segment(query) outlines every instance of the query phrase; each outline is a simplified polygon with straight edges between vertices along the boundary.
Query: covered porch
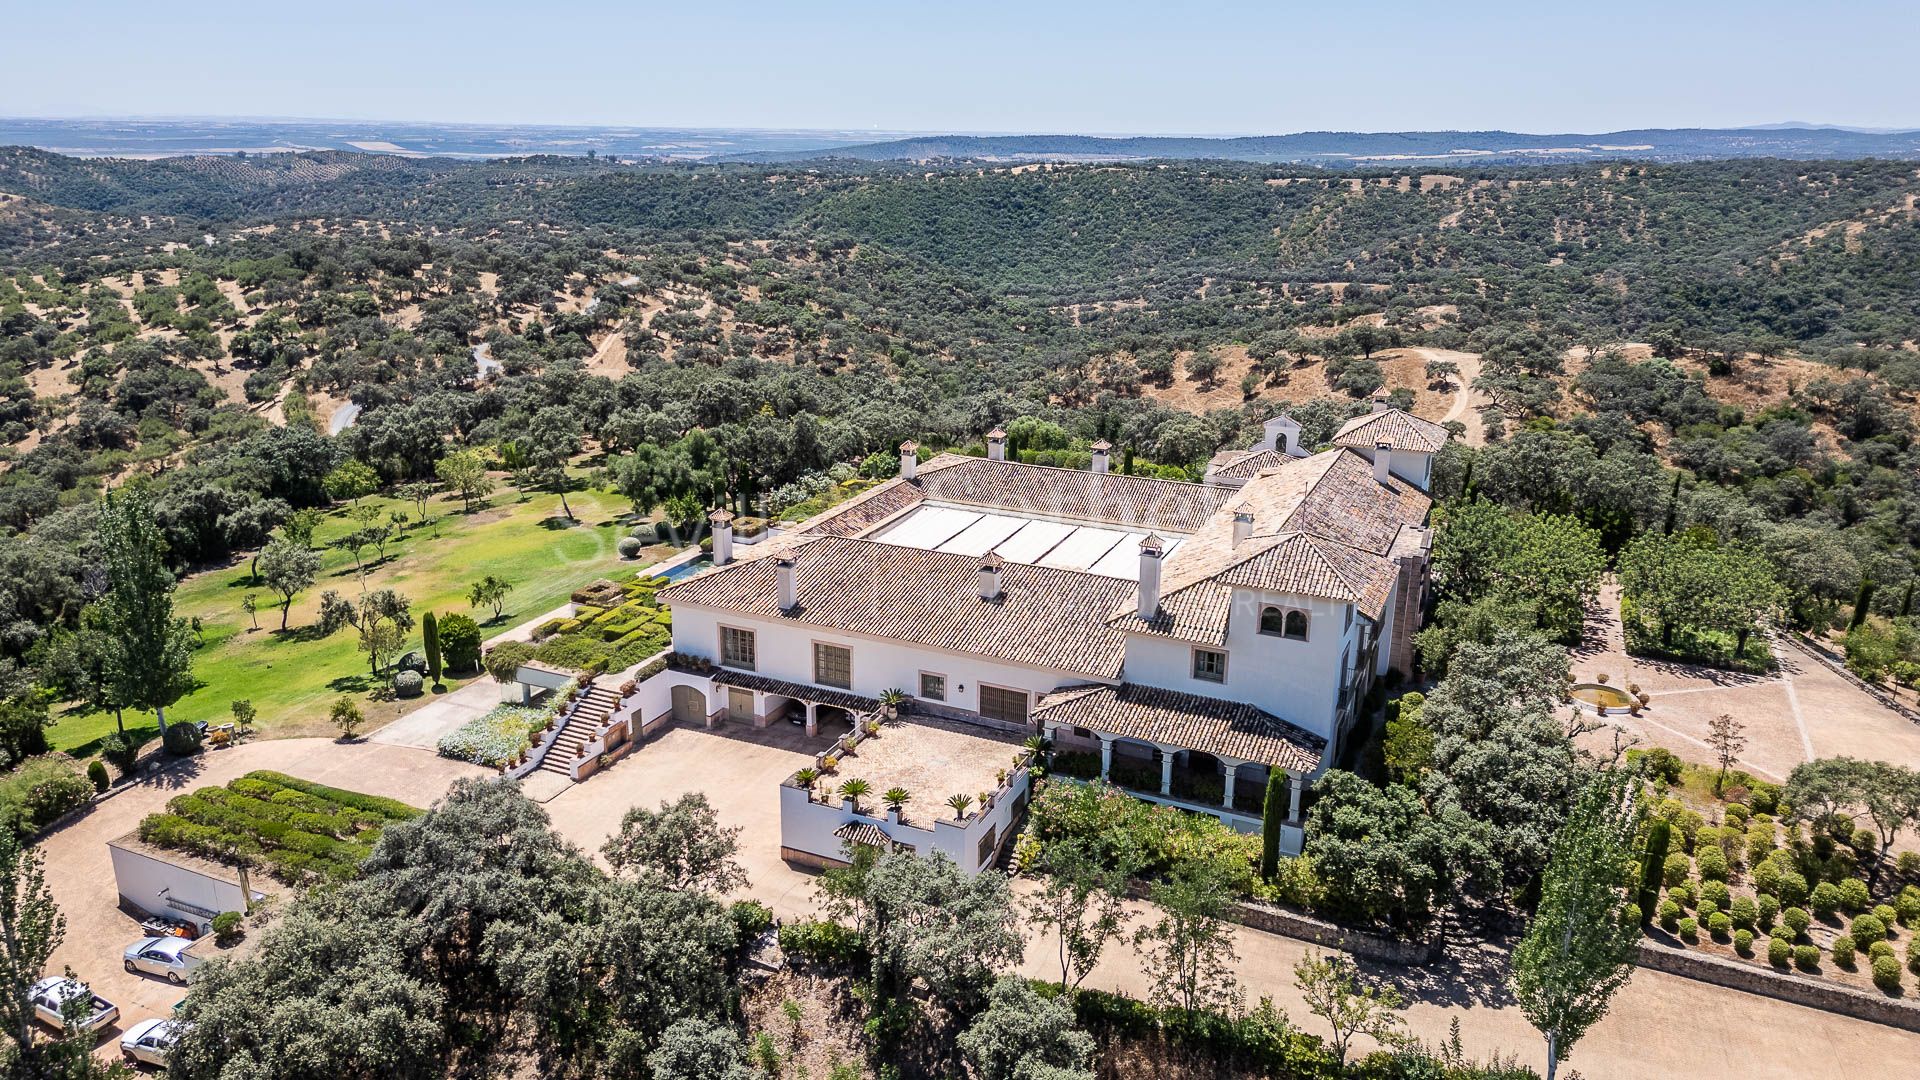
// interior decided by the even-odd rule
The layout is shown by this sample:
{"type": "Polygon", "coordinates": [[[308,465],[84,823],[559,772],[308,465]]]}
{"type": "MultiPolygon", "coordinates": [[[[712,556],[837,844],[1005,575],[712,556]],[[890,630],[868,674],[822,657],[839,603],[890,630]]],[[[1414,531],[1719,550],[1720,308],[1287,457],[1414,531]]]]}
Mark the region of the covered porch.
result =
{"type": "Polygon", "coordinates": [[[838,689],[771,678],[721,667],[712,676],[717,709],[710,717],[709,726],[724,720],[747,723],[759,729],[780,723],[802,728],[808,738],[836,739],[852,730],[857,718],[879,710],[880,701],[838,689]]]}
{"type": "Polygon", "coordinates": [[[1034,714],[1054,748],[1054,771],[1077,778],[1109,782],[1145,800],[1215,816],[1238,831],[1261,832],[1269,776],[1284,775],[1288,805],[1282,827],[1282,851],[1297,855],[1304,843],[1302,804],[1307,779],[1318,772],[1325,741],[1251,706],[1154,688],[1126,684],[1069,689],[1046,695],[1034,714]]]}

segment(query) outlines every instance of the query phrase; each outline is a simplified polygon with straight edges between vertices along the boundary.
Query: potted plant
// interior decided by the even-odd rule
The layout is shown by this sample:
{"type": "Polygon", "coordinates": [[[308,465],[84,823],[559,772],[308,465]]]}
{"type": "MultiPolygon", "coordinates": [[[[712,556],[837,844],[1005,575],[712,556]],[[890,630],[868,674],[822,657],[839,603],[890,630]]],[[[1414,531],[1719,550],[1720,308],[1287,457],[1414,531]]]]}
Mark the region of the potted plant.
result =
{"type": "Polygon", "coordinates": [[[905,691],[897,687],[887,689],[881,694],[879,699],[882,705],[882,713],[888,719],[897,718],[903,704],[908,699],[905,691]]]}
{"type": "Polygon", "coordinates": [[[887,790],[881,797],[891,811],[896,815],[900,815],[905,804],[911,800],[911,795],[908,790],[901,787],[896,786],[887,790]]]}
{"type": "Polygon", "coordinates": [[[840,760],[838,756],[834,755],[828,755],[822,759],[821,767],[821,771],[825,773],[832,773],[837,769],[840,760]]]}
{"type": "Polygon", "coordinates": [[[955,794],[946,801],[946,805],[954,809],[957,820],[964,818],[973,802],[973,797],[965,794],[955,794]]]}
{"type": "Polygon", "coordinates": [[[842,783],[839,788],[839,792],[852,812],[856,815],[860,813],[859,799],[871,792],[871,784],[863,779],[851,778],[842,783]]]}
{"type": "Polygon", "coordinates": [[[812,768],[802,768],[796,772],[793,779],[801,788],[811,794],[812,789],[819,776],[819,772],[812,768]]]}

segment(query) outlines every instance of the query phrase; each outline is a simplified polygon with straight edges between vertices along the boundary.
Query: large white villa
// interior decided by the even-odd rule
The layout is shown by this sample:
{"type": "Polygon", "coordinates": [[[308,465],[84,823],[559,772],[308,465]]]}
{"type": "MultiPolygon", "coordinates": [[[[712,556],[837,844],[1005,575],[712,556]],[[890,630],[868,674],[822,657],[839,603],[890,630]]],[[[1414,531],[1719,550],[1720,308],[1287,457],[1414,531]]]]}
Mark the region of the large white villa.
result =
{"type": "MultiPolygon", "coordinates": [[[[902,445],[899,476],[748,550],[734,542],[727,512],[715,512],[713,567],[668,587],[676,654],[711,662],[672,674],[672,713],[685,722],[803,723],[809,734],[843,731],[895,688],[909,696],[908,716],[1003,739],[1004,770],[1024,733],[1045,733],[1065,753],[1145,798],[1212,813],[1238,828],[1257,831],[1269,770],[1283,770],[1293,782],[1283,849],[1298,851],[1301,788],[1335,760],[1360,720],[1360,704],[1376,677],[1409,667],[1428,578],[1427,482],[1445,429],[1376,401],[1374,410],[1343,425],[1329,450],[1308,456],[1298,445],[1299,426],[1284,415],[1268,422],[1260,447],[1217,455],[1200,484],[1111,473],[1108,445],[1097,443],[1087,472],[1005,461],[1005,433],[990,433],[987,458],[942,454],[920,463],[913,443],[902,445]]],[[[1026,792],[1025,769],[1015,769],[976,812],[937,824],[964,831],[936,842],[936,824],[917,830],[843,806],[799,820],[821,803],[802,790],[791,815],[783,801],[783,848],[830,861],[846,841],[961,850],[970,870],[988,862],[1026,792]]]]}

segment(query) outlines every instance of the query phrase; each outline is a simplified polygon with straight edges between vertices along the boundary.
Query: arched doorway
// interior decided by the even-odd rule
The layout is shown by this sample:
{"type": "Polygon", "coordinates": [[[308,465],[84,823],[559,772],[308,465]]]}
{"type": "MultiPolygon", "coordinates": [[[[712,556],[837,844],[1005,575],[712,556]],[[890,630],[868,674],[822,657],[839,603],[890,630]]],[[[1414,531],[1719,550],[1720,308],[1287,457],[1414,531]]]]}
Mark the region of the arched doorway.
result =
{"type": "Polygon", "coordinates": [[[704,725],[708,718],[705,695],[697,688],[689,685],[676,685],[671,688],[671,713],[675,722],[704,725]]]}

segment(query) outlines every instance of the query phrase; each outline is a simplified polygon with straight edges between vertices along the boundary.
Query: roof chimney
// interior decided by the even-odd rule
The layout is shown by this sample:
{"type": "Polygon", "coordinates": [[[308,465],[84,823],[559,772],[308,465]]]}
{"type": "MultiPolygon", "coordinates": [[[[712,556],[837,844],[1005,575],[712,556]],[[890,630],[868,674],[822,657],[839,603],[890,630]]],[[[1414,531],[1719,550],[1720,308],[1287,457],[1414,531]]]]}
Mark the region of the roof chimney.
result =
{"type": "Polygon", "coordinates": [[[996,461],[1005,461],[1006,440],[1007,436],[1003,429],[996,427],[986,435],[988,459],[996,461]]]}
{"type": "Polygon", "coordinates": [[[1109,470],[1109,452],[1112,445],[1103,439],[1091,445],[1091,471],[1095,474],[1106,474],[1109,470]]]}
{"type": "Polygon", "coordinates": [[[1149,534],[1140,543],[1137,615],[1144,620],[1153,620],[1159,613],[1161,565],[1165,543],[1156,535],[1149,534]]]}
{"type": "Polygon", "coordinates": [[[994,552],[988,552],[981,562],[977,574],[979,591],[982,601],[997,602],[1002,596],[1002,576],[1004,560],[994,552]]]}
{"type": "Polygon", "coordinates": [[[714,565],[721,566],[729,564],[733,559],[733,533],[731,523],[735,516],[723,507],[712,512],[709,517],[712,527],[712,560],[714,565]]]}
{"type": "Polygon", "coordinates": [[[1374,392],[1371,399],[1371,412],[1378,413],[1386,411],[1391,407],[1387,391],[1383,388],[1374,392]]]}
{"type": "Polygon", "coordinates": [[[1389,483],[1391,459],[1392,444],[1385,440],[1377,440],[1375,446],[1375,451],[1373,463],[1375,479],[1382,484],[1389,483]]]}
{"type": "Polygon", "coordinates": [[[1235,512],[1233,516],[1232,547],[1236,550],[1246,543],[1252,534],[1254,522],[1253,514],[1249,511],[1242,510],[1235,512]]]}
{"type": "Polygon", "coordinates": [[[776,557],[775,564],[779,608],[784,612],[790,612],[798,607],[796,562],[793,554],[784,554],[776,557]]]}
{"type": "Polygon", "coordinates": [[[910,440],[900,444],[900,478],[910,480],[916,478],[918,460],[917,455],[918,445],[910,440]]]}

